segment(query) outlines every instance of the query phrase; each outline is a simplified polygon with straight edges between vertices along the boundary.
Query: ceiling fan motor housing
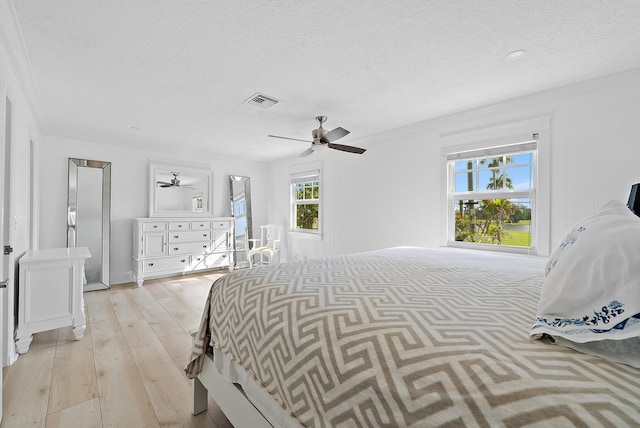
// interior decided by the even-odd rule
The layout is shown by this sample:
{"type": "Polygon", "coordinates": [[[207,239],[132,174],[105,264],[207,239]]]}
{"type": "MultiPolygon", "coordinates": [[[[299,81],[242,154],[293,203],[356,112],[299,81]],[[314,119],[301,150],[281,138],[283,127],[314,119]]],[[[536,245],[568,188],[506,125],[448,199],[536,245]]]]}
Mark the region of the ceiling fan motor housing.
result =
{"type": "Polygon", "coordinates": [[[322,126],[319,127],[321,128],[315,129],[312,132],[313,144],[322,144],[321,139],[325,136],[327,132],[326,129],[322,128],[322,126]]]}
{"type": "Polygon", "coordinates": [[[324,142],[320,140],[323,139],[325,136],[327,132],[323,127],[323,123],[327,120],[327,116],[316,116],[316,120],[317,120],[319,124],[319,128],[312,131],[313,144],[317,145],[324,144],[324,142]]]}

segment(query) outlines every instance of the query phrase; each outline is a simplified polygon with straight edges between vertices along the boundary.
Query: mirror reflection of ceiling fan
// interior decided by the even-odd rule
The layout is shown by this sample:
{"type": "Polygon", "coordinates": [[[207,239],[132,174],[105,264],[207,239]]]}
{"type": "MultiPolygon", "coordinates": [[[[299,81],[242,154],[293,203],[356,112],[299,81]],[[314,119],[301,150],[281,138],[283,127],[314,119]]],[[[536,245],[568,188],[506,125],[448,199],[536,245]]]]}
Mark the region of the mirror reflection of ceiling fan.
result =
{"type": "Polygon", "coordinates": [[[350,132],[343,128],[339,127],[327,132],[322,125],[327,120],[327,116],[317,116],[316,119],[319,123],[319,128],[313,130],[312,135],[313,141],[303,140],[294,138],[272,135],[268,135],[268,137],[300,141],[311,143],[311,147],[310,147],[299,155],[299,157],[307,157],[319,148],[327,146],[328,148],[352,153],[359,154],[365,153],[366,149],[346,145],[336,144],[333,142],[349,134],[350,132]]]}
{"type": "Polygon", "coordinates": [[[180,185],[180,181],[178,178],[178,174],[179,176],[180,172],[172,172],[170,173],[174,176],[173,177],[170,181],[171,182],[161,181],[157,181],[157,185],[162,188],[176,187],[189,188],[194,188],[190,186],[180,185]]]}

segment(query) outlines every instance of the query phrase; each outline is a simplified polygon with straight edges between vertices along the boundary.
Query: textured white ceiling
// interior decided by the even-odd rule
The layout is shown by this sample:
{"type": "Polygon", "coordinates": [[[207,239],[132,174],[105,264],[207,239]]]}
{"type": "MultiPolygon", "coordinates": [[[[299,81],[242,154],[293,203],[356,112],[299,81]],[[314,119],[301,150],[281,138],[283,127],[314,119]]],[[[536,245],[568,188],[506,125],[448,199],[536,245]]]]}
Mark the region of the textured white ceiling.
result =
{"type": "Polygon", "coordinates": [[[267,138],[268,133],[309,140],[317,115],[328,115],[327,130],[341,125],[352,132],[339,143],[357,145],[362,137],[447,114],[559,86],[640,67],[640,0],[440,0],[354,1],[262,0],[240,1],[201,0],[13,0],[41,99],[46,133],[124,144],[154,147],[177,145],[195,153],[199,150],[225,157],[265,160],[294,155],[306,149],[305,143],[267,138]],[[282,101],[267,111],[242,102],[258,91],[282,101]],[[506,53],[523,48],[528,53],[516,62],[505,59],[506,53]]]}

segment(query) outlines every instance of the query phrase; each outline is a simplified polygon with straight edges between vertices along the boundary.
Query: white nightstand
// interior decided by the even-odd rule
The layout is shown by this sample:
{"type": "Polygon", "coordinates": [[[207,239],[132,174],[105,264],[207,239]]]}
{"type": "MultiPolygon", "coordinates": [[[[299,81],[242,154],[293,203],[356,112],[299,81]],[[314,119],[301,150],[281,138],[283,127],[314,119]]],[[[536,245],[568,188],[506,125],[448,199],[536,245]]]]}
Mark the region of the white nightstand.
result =
{"type": "Polygon", "coordinates": [[[18,321],[16,348],[18,353],[22,354],[28,351],[32,338],[33,333],[55,329],[67,326],[72,326],[76,341],[81,339],[86,328],[83,296],[84,274],[84,264],[86,259],[91,257],[88,248],[84,247],[33,250],[28,252],[20,258],[18,321]]]}

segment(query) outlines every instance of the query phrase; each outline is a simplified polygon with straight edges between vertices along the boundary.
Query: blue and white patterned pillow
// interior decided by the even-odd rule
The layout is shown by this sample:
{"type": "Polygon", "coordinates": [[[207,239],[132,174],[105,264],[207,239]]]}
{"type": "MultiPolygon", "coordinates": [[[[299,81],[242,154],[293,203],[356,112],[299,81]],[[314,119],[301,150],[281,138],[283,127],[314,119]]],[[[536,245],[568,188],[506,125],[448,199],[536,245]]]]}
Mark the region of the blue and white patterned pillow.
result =
{"type": "MultiPolygon", "coordinates": [[[[605,340],[631,340],[640,352],[640,219],[621,202],[611,200],[601,209],[572,228],[549,258],[546,267],[545,278],[538,306],[538,313],[530,333],[532,338],[539,338],[546,335],[582,344],[605,340]]],[[[581,351],[589,347],[581,346],[581,351]]]]}

